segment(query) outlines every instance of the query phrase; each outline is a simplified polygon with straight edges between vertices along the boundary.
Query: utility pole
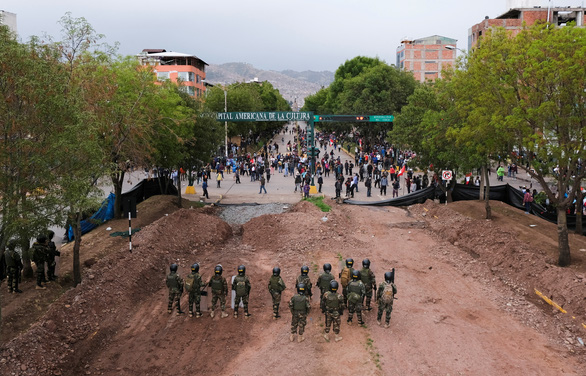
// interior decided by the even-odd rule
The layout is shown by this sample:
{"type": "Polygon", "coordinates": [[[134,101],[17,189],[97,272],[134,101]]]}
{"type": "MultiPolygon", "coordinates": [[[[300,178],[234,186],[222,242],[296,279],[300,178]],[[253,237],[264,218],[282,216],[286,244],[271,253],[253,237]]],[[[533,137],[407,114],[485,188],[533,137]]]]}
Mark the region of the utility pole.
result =
{"type": "MultiPolygon", "coordinates": [[[[226,160],[228,157],[228,134],[227,121],[225,121],[225,152],[226,160]]],[[[224,86],[225,103],[225,107],[224,112],[227,112],[227,91],[225,87],[224,86]]]]}

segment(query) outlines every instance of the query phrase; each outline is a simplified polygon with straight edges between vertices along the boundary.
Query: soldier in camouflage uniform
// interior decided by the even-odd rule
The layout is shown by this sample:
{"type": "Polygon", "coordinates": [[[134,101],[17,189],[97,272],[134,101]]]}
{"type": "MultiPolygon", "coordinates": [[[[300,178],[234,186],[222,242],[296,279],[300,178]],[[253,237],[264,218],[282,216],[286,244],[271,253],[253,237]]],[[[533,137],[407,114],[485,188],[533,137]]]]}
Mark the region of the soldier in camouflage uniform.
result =
{"type": "Polygon", "coordinates": [[[351,325],[354,313],[356,312],[359,324],[364,324],[362,317],[362,301],[365,294],[365,287],[360,278],[360,273],[358,270],[354,270],[352,274],[352,280],[349,284],[347,289],[348,291],[348,309],[349,313],[347,321],[349,325],[351,325]]]}
{"type": "Polygon", "coordinates": [[[238,310],[240,302],[242,300],[244,311],[244,315],[246,319],[252,315],[248,311],[249,296],[250,292],[251,286],[249,278],[245,274],[246,269],[244,265],[240,265],[238,268],[238,274],[233,280],[232,284],[232,288],[236,293],[234,305],[234,318],[238,318],[238,310]]]}
{"type": "Polygon", "coordinates": [[[296,285],[303,284],[304,284],[305,288],[305,296],[309,299],[307,300],[311,300],[312,294],[312,284],[308,275],[309,271],[309,267],[307,266],[302,266],[301,270],[301,274],[297,277],[296,285]]]}
{"type": "Polygon", "coordinates": [[[346,266],[347,267],[343,268],[339,275],[340,279],[340,284],[341,282],[343,292],[342,293],[344,297],[345,304],[347,305],[347,300],[348,294],[347,287],[351,280],[352,274],[354,272],[353,265],[354,262],[352,258],[348,258],[345,262],[346,266]]]}
{"type": "Polygon", "coordinates": [[[5,258],[7,273],[8,285],[8,289],[9,293],[23,293],[18,287],[19,283],[20,272],[23,266],[20,255],[15,249],[17,244],[16,240],[10,240],[7,245],[7,249],[5,253],[5,258]]]}
{"type": "Polygon", "coordinates": [[[391,314],[393,307],[394,296],[397,292],[396,285],[392,282],[393,276],[391,272],[386,272],[384,276],[385,277],[385,281],[381,283],[378,289],[377,296],[378,309],[377,322],[380,327],[383,312],[386,312],[385,324],[385,328],[388,328],[390,324],[391,314]]]}
{"type": "Polygon", "coordinates": [[[323,267],[324,273],[321,273],[318,278],[316,284],[320,290],[320,306],[322,313],[326,312],[323,298],[324,294],[329,291],[330,287],[330,282],[336,278],[331,274],[331,264],[327,263],[323,267]]]}
{"type": "Polygon", "coordinates": [[[330,291],[325,292],[322,298],[323,304],[326,310],[325,317],[325,322],[324,337],[328,342],[329,340],[330,327],[332,324],[335,335],[335,341],[337,342],[343,339],[339,336],[341,321],[341,316],[345,307],[344,303],[344,299],[342,294],[337,293],[338,287],[338,283],[333,279],[330,284],[330,291]]]}
{"type": "Polygon", "coordinates": [[[214,270],[214,275],[210,279],[209,283],[207,284],[211,287],[212,295],[210,317],[214,318],[214,313],[218,300],[220,300],[221,316],[223,318],[228,317],[228,315],[225,311],[226,305],[226,297],[228,293],[228,289],[226,279],[222,275],[223,269],[221,265],[217,265],[214,270]]]}
{"type": "Polygon", "coordinates": [[[297,285],[297,292],[291,299],[289,303],[289,307],[292,314],[290,341],[294,342],[296,333],[300,334],[297,339],[300,342],[304,341],[303,335],[306,323],[307,316],[309,315],[311,309],[309,300],[305,293],[305,285],[301,283],[297,285]]]}
{"type": "Polygon", "coordinates": [[[201,299],[201,295],[202,283],[202,279],[199,273],[199,265],[200,264],[196,263],[191,266],[191,272],[185,279],[185,288],[189,295],[189,317],[193,317],[193,308],[194,302],[196,309],[196,319],[202,316],[200,305],[201,299]]]}
{"type": "MultiPolygon", "coordinates": [[[[376,293],[376,281],[375,276],[370,267],[370,263],[369,259],[363,259],[363,267],[360,272],[361,279],[365,287],[366,308],[367,312],[371,310],[371,301],[373,294],[373,289],[376,293]]],[[[364,306],[364,301],[362,303],[364,306]]]]}
{"type": "Polygon", "coordinates": [[[279,267],[273,267],[273,274],[270,279],[268,284],[268,288],[272,298],[273,304],[273,319],[275,320],[280,317],[279,312],[279,308],[281,300],[281,296],[282,292],[287,288],[283,280],[280,276],[281,271],[279,267]]]}
{"type": "Polygon", "coordinates": [[[177,272],[178,268],[178,264],[170,264],[170,273],[167,275],[166,284],[169,290],[168,314],[171,314],[174,305],[176,302],[177,310],[177,314],[181,314],[183,313],[180,308],[180,299],[183,292],[183,281],[177,272]]]}
{"type": "Polygon", "coordinates": [[[47,238],[45,235],[39,235],[36,240],[31,249],[31,257],[36,266],[36,270],[37,282],[35,289],[42,290],[47,288],[42,284],[46,282],[45,273],[45,269],[44,267],[48,257],[47,238]]]}
{"type": "Polygon", "coordinates": [[[52,240],[55,234],[53,231],[49,230],[48,233],[48,238],[47,269],[47,275],[49,281],[56,281],[55,271],[56,265],[55,257],[60,256],[60,252],[57,249],[55,244],[52,240]]]}

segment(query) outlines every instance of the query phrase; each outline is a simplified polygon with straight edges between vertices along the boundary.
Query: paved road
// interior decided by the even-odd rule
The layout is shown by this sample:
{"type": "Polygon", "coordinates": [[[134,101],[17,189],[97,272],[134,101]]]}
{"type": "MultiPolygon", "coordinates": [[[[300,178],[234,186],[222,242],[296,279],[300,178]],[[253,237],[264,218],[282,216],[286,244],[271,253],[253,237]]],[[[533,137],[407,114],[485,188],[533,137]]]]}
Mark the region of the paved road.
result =
{"type": "MultiPolygon", "coordinates": [[[[249,176],[241,176],[241,184],[235,184],[234,174],[225,174],[225,180],[221,182],[221,188],[216,187],[214,172],[209,182],[208,192],[210,198],[202,201],[209,202],[218,202],[226,204],[253,203],[294,203],[300,200],[302,196],[301,192],[294,193],[294,179],[290,174],[287,178],[276,170],[271,176],[270,182],[266,184],[267,194],[259,194],[260,186],[259,182],[251,182],[249,176]]],[[[354,199],[362,201],[377,201],[392,198],[392,187],[388,187],[386,196],[380,194],[380,189],[372,187],[372,197],[366,197],[366,189],[362,181],[359,185],[359,191],[355,193],[354,199]]],[[[529,185],[529,178],[521,172],[516,180],[505,176],[504,182],[498,182],[495,173],[490,176],[491,186],[501,185],[508,183],[516,187],[523,185],[529,185]]],[[[324,177],[322,192],[328,198],[335,197],[335,174],[331,173],[328,177],[324,177]]],[[[293,144],[294,135],[280,133],[273,141],[278,143],[281,151],[285,150],[285,146],[290,139],[293,144]],[[280,141],[283,136],[284,142],[280,141]]],[[[196,195],[184,195],[185,198],[192,200],[201,200],[202,189],[200,185],[195,185],[196,195]]],[[[351,156],[343,150],[339,153],[336,149],[334,157],[340,156],[342,162],[354,160],[351,156]]],[[[401,183],[400,197],[407,194],[403,176],[401,183]]],[[[182,185],[182,193],[184,193],[187,185],[186,180],[182,185]]],[[[325,151],[329,154],[332,149],[329,145],[325,151]]],[[[301,127],[305,128],[305,122],[300,122],[301,127]]],[[[358,172],[356,166],[352,172],[358,172]]],[[[534,181],[532,186],[537,187],[534,181]]],[[[290,130],[293,125],[289,124],[290,130]]],[[[320,156],[324,155],[322,150],[320,156]]],[[[342,195],[346,192],[344,188],[342,195]]]]}

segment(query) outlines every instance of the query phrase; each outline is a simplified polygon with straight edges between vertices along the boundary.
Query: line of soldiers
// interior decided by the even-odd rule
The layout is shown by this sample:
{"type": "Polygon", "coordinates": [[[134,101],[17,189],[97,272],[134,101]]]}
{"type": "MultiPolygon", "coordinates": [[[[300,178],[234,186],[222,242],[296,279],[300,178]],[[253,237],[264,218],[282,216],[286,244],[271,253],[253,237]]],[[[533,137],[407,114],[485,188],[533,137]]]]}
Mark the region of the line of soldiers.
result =
{"type": "MultiPolygon", "coordinates": [[[[55,258],[61,255],[53,241],[54,231],[48,230],[47,235],[42,234],[37,237],[30,250],[28,250],[30,258],[36,265],[36,276],[37,282],[35,288],[41,290],[46,289],[46,284],[57,279],[55,272],[56,262],[55,258]],[[45,274],[45,262],[47,265],[47,277],[45,274]]],[[[5,254],[5,260],[7,269],[8,281],[8,293],[23,293],[19,288],[23,266],[20,254],[16,250],[18,243],[14,238],[8,242],[5,254]]]]}
{"type": "MultiPolygon", "coordinates": [[[[370,259],[363,260],[361,270],[353,269],[354,259],[348,258],[345,262],[346,266],[339,274],[340,282],[342,286],[342,294],[338,293],[339,284],[331,273],[331,264],[327,263],[323,266],[324,272],[319,275],[316,285],[320,290],[320,308],[325,317],[324,338],[328,341],[331,326],[335,335],[335,341],[341,341],[340,331],[341,319],[344,310],[348,308],[347,324],[352,325],[354,313],[356,313],[359,324],[364,324],[362,314],[364,301],[366,304],[365,310],[370,311],[373,292],[376,292],[376,300],[378,305],[377,324],[382,325],[382,317],[385,312],[385,328],[389,327],[393,303],[397,290],[394,281],[394,269],[384,274],[385,280],[377,288],[375,276],[370,267],[370,259]]],[[[214,317],[218,301],[220,302],[221,318],[228,317],[225,309],[228,284],[222,275],[223,269],[220,264],[215,267],[214,274],[207,283],[203,284],[202,278],[199,273],[199,263],[191,265],[191,272],[184,281],[177,272],[178,264],[172,264],[167,279],[169,294],[168,313],[171,314],[175,305],[179,314],[184,314],[180,307],[180,298],[185,288],[189,295],[189,316],[194,317],[193,304],[196,309],[195,314],[196,318],[203,316],[200,309],[201,296],[208,294],[203,289],[210,285],[212,295],[210,317],[214,317]]],[[[297,293],[291,299],[288,306],[292,315],[290,341],[294,341],[297,334],[297,342],[302,342],[307,318],[311,309],[312,283],[308,275],[310,267],[302,266],[301,273],[296,280],[297,293]]],[[[246,267],[240,264],[238,271],[232,282],[231,290],[235,291],[234,318],[238,317],[239,303],[243,304],[245,318],[250,317],[248,306],[251,286],[249,278],[245,275],[246,267]]],[[[268,289],[273,301],[273,319],[276,320],[281,317],[279,313],[282,292],[287,288],[280,274],[280,267],[275,267],[268,283],[268,289]]]]}

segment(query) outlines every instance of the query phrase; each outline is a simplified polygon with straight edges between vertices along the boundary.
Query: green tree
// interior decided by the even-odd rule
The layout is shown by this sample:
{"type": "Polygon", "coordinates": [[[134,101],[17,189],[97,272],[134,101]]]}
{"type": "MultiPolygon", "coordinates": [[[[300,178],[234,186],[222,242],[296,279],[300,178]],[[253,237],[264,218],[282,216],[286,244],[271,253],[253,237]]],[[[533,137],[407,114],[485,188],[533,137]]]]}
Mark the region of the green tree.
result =
{"type": "Polygon", "coordinates": [[[556,207],[558,224],[558,246],[559,252],[558,265],[563,266],[570,265],[571,261],[567,227],[566,211],[572,203],[586,173],[583,161],[586,157],[586,59],[586,29],[570,26],[558,28],[551,25],[539,24],[523,30],[513,39],[502,29],[491,32],[484,36],[478,49],[469,60],[469,68],[485,74],[480,91],[482,98],[475,103],[475,113],[482,113],[485,118],[489,115],[495,131],[502,132],[510,140],[509,147],[516,151],[512,155],[516,163],[541,184],[551,203],[556,207]],[[545,179],[552,176],[556,182],[556,189],[552,190],[545,179]]]}
{"type": "MultiPolygon", "coordinates": [[[[58,55],[48,46],[40,45],[35,38],[26,44],[19,44],[5,26],[0,26],[0,144],[0,202],[2,214],[0,218],[0,237],[3,242],[12,237],[18,238],[23,251],[28,251],[30,238],[43,232],[50,224],[58,222],[60,212],[56,209],[57,201],[53,172],[56,162],[56,155],[51,143],[63,123],[67,121],[70,112],[63,95],[65,89],[66,75],[58,55]]],[[[23,252],[25,267],[24,276],[33,276],[28,252],[23,252]]]]}

